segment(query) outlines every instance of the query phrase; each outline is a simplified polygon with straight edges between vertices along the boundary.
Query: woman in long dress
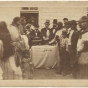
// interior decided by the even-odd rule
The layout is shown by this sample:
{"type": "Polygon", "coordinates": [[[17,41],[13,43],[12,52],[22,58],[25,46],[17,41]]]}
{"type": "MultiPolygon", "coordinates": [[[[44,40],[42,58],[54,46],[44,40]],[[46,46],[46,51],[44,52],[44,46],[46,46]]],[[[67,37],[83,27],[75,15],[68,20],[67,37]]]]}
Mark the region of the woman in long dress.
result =
{"type": "Polygon", "coordinates": [[[1,22],[0,23],[0,40],[2,41],[3,45],[3,49],[4,49],[2,58],[1,59],[1,64],[0,64],[3,71],[3,79],[14,79],[14,72],[11,67],[9,62],[9,58],[13,55],[14,55],[14,48],[12,44],[11,43],[11,38],[8,30],[7,27],[6,23],[3,21],[1,22]]]}

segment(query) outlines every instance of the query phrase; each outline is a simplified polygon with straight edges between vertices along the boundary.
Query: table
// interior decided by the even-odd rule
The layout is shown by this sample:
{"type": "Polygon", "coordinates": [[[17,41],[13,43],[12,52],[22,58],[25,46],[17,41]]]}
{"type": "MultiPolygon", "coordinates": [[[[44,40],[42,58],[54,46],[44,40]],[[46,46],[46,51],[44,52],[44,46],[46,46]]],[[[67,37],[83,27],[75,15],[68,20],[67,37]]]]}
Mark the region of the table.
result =
{"type": "Polygon", "coordinates": [[[37,68],[53,68],[54,67],[56,63],[60,61],[59,50],[59,48],[57,44],[53,46],[49,45],[42,45],[38,46],[40,45],[34,46],[32,46],[31,49],[31,57],[33,64],[34,62],[34,67],[37,68]]]}

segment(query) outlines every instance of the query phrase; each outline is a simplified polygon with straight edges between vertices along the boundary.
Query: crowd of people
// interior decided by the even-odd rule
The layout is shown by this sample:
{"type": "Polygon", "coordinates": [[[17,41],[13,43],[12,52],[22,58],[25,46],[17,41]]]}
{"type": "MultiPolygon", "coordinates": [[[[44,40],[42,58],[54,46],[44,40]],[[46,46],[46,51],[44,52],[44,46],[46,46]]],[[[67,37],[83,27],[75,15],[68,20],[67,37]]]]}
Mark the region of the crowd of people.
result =
{"type": "Polygon", "coordinates": [[[0,62],[0,78],[3,79],[29,79],[33,77],[32,75],[33,73],[33,65],[32,61],[30,57],[30,50],[32,46],[37,45],[53,45],[58,44],[59,49],[60,61],[61,62],[57,62],[56,68],[57,74],[61,74],[64,76],[70,74],[75,78],[83,78],[87,79],[88,77],[88,56],[87,58],[88,52],[88,46],[87,48],[88,42],[88,37],[87,39],[88,31],[88,17],[86,16],[82,16],[79,21],[72,20],[70,21],[69,22],[68,18],[64,18],[63,21],[65,23],[63,23],[59,21],[58,23],[57,19],[54,19],[53,22],[53,27],[51,28],[49,28],[50,24],[50,20],[46,20],[44,24],[45,24],[45,27],[40,30],[42,31],[39,31],[39,27],[38,23],[32,24],[32,22],[26,23],[26,18],[24,17],[15,17],[9,27],[8,28],[6,22],[2,21],[0,23],[0,62]],[[80,30],[77,29],[77,25],[79,25],[80,29],[80,30]],[[3,77],[2,75],[3,73],[3,77]]]}

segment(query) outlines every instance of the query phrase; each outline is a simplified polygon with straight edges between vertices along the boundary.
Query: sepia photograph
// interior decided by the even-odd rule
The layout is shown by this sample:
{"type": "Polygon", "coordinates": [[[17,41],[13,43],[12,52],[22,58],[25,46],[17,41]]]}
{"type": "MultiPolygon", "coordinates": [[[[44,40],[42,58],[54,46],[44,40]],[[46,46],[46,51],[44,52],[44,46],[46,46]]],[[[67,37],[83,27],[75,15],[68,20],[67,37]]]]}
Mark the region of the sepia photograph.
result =
{"type": "MultiPolygon", "coordinates": [[[[57,80],[57,82],[61,80],[87,80],[88,78],[88,2],[55,2],[51,1],[53,2],[0,2],[0,80],[3,81],[8,80],[8,81],[12,80],[11,82],[14,80],[18,80],[24,82],[26,81],[24,80],[31,80],[32,82],[36,80],[57,80]]],[[[1,83],[0,85],[2,85],[2,81],[1,83]]]]}

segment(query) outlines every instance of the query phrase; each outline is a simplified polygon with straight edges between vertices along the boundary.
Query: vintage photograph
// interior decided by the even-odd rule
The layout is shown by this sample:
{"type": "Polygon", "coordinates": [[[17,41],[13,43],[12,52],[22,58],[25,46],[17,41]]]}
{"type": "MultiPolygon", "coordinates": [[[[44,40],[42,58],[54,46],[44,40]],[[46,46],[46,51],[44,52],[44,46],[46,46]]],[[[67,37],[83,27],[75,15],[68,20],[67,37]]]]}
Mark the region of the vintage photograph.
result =
{"type": "Polygon", "coordinates": [[[42,3],[42,5],[40,4],[33,5],[33,1],[31,5],[27,5],[23,2],[21,6],[17,1],[16,4],[9,6],[5,6],[6,4],[4,1],[0,7],[0,80],[45,80],[43,79],[49,80],[60,79],[64,79],[69,80],[67,79],[73,80],[84,79],[88,79],[88,8],[87,3],[85,4],[76,4],[78,5],[73,4],[72,7],[69,2],[64,4],[65,3],[61,3],[62,7],[61,5],[60,7],[60,2],[56,2],[56,4],[52,5],[52,3],[47,5],[42,3]],[[85,6],[80,6],[83,5],[85,6]]]}

